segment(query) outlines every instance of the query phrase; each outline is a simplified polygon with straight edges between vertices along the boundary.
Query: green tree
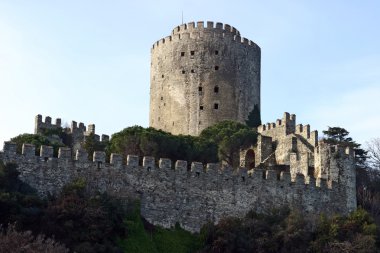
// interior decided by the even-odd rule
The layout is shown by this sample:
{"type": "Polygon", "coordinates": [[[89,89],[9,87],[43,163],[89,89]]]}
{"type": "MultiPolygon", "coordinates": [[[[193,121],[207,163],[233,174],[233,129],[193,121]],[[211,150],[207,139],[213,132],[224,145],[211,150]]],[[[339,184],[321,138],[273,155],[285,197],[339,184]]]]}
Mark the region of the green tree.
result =
{"type": "Polygon", "coordinates": [[[123,219],[126,213],[122,204],[119,200],[112,198],[106,194],[101,194],[97,193],[93,194],[86,192],[86,182],[82,179],[77,179],[64,187],[62,194],[49,201],[47,206],[41,219],[40,233],[54,235],[55,239],[63,243],[74,252],[120,252],[120,248],[117,245],[117,238],[126,236],[126,229],[123,223],[123,219]]]}
{"type": "Polygon", "coordinates": [[[19,173],[15,164],[9,163],[4,165],[0,160],[0,224],[6,225],[15,223],[23,229],[29,230],[37,223],[39,223],[40,216],[45,204],[36,194],[35,190],[27,184],[21,181],[18,177],[19,173]]]}
{"type": "Polygon", "coordinates": [[[207,128],[202,131],[199,138],[215,143],[218,147],[218,156],[219,160],[227,163],[234,166],[237,166],[239,161],[239,153],[240,149],[248,146],[253,145],[257,142],[257,133],[252,129],[246,125],[233,121],[223,121],[207,128]]]}
{"type": "Polygon", "coordinates": [[[107,145],[108,147],[108,142],[102,142],[96,139],[94,133],[89,134],[91,135],[86,136],[84,141],[83,144],[83,148],[87,151],[89,159],[91,160],[93,155],[94,151],[106,151],[107,145]]]}
{"type": "Polygon", "coordinates": [[[204,140],[197,137],[185,135],[180,135],[176,136],[166,132],[152,128],[145,128],[138,126],[132,126],[112,135],[108,151],[111,152],[123,154],[126,159],[127,154],[132,154],[140,156],[153,156],[157,158],[168,158],[174,160],[200,161],[205,163],[210,162],[215,162],[218,160],[217,155],[217,146],[207,140],[204,140]]]}
{"type": "Polygon", "coordinates": [[[258,106],[259,105],[254,105],[254,106],[253,110],[249,113],[248,118],[246,121],[246,125],[250,127],[255,128],[261,125],[261,119],[260,110],[258,106]]]}
{"type": "Polygon", "coordinates": [[[328,127],[328,130],[322,131],[325,136],[325,141],[328,143],[333,144],[337,144],[353,148],[353,149],[355,153],[355,161],[357,169],[363,169],[367,167],[366,161],[368,157],[367,153],[369,153],[367,151],[361,148],[361,144],[357,143],[350,137],[349,138],[349,133],[346,129],[339,127],[328,127]]]}
{"type": "Polygon", "coordinates": [[[16,143],[17,147],[17,152],[20,153],[22,152],[22,146],[25,142],[27,144],[31,144],[35,145],[36,149],[36,155],[39,155],[39,151],[42,144],[43,145],[52,146],[54,150],[54,155],[57,156],[59,147],[65,146],[62,143],[55,141],[50,140],[48,137],[42,135],[36,134],[22,134],[12,138],[11,139],[10,141],[16,143]]]}

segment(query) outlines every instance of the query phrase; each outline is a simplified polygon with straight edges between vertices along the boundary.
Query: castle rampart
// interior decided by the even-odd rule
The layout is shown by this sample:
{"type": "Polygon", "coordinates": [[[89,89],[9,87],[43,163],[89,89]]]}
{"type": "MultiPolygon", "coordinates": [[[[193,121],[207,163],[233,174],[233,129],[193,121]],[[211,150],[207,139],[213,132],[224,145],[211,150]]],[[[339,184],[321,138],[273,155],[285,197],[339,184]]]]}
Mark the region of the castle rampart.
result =
{"type": "MultiPolygon", "coordinates": [[[[41,146],[40,156],[35,155],[35,146],[28,144],[24,144],[22,154],[16,154],[16,144],[5,142],[3,151],[0,155],[0,159],[6,163],[13,162],[17,164],[21,179],[37,189],[38,193],[43,196],[58,193],[64,185],[76,178],[84,178],[88,183],[89,189],[96,191],[105,192],[118,197],[133,197],[141,199],[141,214],[151,223],[165,227],[172,227],[178,222],[184,229],[197,232],[206,221],[217,222],[223,217],[228,216],[242,217],[251,209],[262,212],[275,208],[286,206],[299,209],[307,215],[317,215],[323,212],[329,215],[335,213],[346,214],[355,209],[356,201],[352,183],[352,171],[348,170],[352,167],[353,152],[336,147],[339,157],[332,155],[329,164],[344,164],[344,170],[329,181],[325,178],[315,178],[311,175],[296,174],[293,179],[289,172],[256,169],[248,171],[244,167],[234,170],[230,167],[213,164],[192,163],[188,171],[187,161],[172,161],[164,158],[160,159],[157,167],[154,157],[144,157],[140,165],[138,156],[129,155],[125,165],[120,154],[111,154],[110,163],[106,163],[105,152],[94,152],[92,160],[88,160],[88,154],[81,150],[77,150],[75,160],[70,157],[71,150],[67,148],[59,148],[58,157],[53,157],[52,148],[47,146],[41,146]]],[[[332,147],[322,145],[315,151],[319,153],[331,152],[332,147]]],[[[321,159],[318,166],[325,166],[325,160],[321,159]]]]}
{"type": "Polygon", "coordinates": [[[40,114],[35,117],[35,128],[34,133],[37,134],[41,133],[42,131],[42,129],[60,129],[61,127],[61,119],[59,118],[56,119],[55,124],[52,124],[52,119],[50,116],[46,116],[45,119],[45,121],[42,120],[42,114],[41,116],[40,114]]]}
{"type": "MultiPolygon", "coordinates": [[[[96,141],[107,142],[109,141],[109,136],[104,134],[100,136],[95,133],[95,124],[89,124],[87,128],[84,123],[80,122],[79,124],[75,121],[71,121],[71,126],[68,128],[62,128],[61,123],[61,119],[59,118],[56,119],[56,124],[51,124],[51,116],[46,116],[44,121],[42,121],[42,115],[38,114],[35,118],[35,129],[34,134],[44,134],[48,130],[57,130],[58,135],[59,131],[64,132],[71,137],[71,141],[70,145],[74,151],[81,149],[84,141],[91,136],[92,139],[93,137],[96,141]]],[[[55,137],[50,136],[49,138],[52,140],[61,142],[67,145],[60,137],[56,135],[55,137]]]]}
{"type": "Polygon", "coordinates": [[[177,27],[173,30],[172,35],[158,41],[153,46],[151,52],[151,78],[150,101],[150,126],[176,134],[183,134],[198,135],[205,128],[223,120],[234,120],[244,123],[255,105],[260,109],[260,48],[250,40],[240,37],[240,33],[233,27],[219,23],[214,26],[214,22],[207,22],[206,26],[203,22],[192,22],[177,27]]]}

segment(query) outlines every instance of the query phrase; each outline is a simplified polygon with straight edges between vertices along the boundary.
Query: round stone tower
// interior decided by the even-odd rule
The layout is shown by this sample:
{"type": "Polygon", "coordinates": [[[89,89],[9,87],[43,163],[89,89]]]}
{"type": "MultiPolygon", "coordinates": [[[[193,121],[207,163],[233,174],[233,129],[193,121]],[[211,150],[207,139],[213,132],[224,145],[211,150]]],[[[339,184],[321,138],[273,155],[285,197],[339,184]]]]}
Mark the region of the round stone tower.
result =
{"type": "Polygon", "coordinates": [[[172,35],[158,41],[153,46],[151,50],[151,67],[150,108],[150,126],[159,129],[175,134],[182,134],[199,135],[203,129],[223,120],[234,120],[244,123],[255,106],[260,110],[260,48],[253,42],[245,38],[241,38],[239,31],[227,24],[208,22],[206,26],[203,22],[193,22],[176,27],[172,32],[172,35]]]}

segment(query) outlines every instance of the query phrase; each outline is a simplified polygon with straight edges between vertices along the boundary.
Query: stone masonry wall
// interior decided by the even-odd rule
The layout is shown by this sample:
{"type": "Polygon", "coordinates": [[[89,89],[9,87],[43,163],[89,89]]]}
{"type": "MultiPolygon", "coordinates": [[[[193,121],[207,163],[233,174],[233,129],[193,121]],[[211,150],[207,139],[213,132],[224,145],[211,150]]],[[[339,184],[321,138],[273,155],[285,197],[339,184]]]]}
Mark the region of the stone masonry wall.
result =
{"type": "Polygon", "coordinates": [[[71,138],[71,143],[66,143],[57,136],[55,137],[60,141],[66,145],[70,145],[74,151],[81,149],[84,141],[92,134],[96,141],[100,141],[105,142],[109,141],[109,136],[104,134],[101,135],[101,137],[95,133],[95,124],[89,124],[87,128],[84,123],[80,122],[79,124],[75,121],[71,121],[71,127],[62,129],[61,123],[61,119],[59,118],[56,119],[56,124],[51,123],[52,118],[50,116],[46,116],[44,121],[42,121],[42,115],[38,114],[35,118],[35,127],[34,134],[43,134],[45,130],[58,130],[65,131],[71,138]]]}
{"type": "Polygon", "coordinates": [[[35,156],[35,149],[33,145],[24,144],[22,154],[16,154],[16,144],[6,142],[0,157],[5,163],[14,162],[18,165],[21,180],[36,188],[41,196],[45,196],[49,193],[55,194],[59,192],[64,185],[79,177],[86,179],[90,189],[108,193],[122,198],[127,197],[135,197],[141,199],[141,214],[151,223],[165,227],[172,227],[178,222],[184,229],[194,232],[199,231],[202,225],[209,221],[217,223],[222,217],[229,216],[243,217],[251,209],[260,212],[280,207],[287,206],[300,209],[306,215],[317,215],[323,212],[329,215],[335,213],[346,214],[356,208],[356,199],[352,197],[354,186],[347,184],[352,182],[352,153],[346,153],[339,149],[339,163],[343,164],[345,171],[342,176],[346,179],[330,182],[325,179],[306,178],[299,173],[292,182],[290,173],[282,172],[278,175],[276,171],[253,170],[248,173],[243,167],[235,171],[228,167],[221,167],[217,164],[209,164],[205,165],[195,162],[191,163],[191,171],[187,170],[187,162],[177,160],[173,169],[171,160],[165,159],[160,159],[157,167],[153,157],[143,157],[143,164],[139,165],[139,157],[128,155],[127,164],[123,164],[122,156],[117,154],[111,154],[110,164],[105,163],[105,152],[94,152],[93,161],[88,161],[86,152],[77,150],[75,159],[71,158],[71,148],[60,148],[58,158],[53,157],[52,147],[42,146],[39,156],[35,156]]]}
{"type": "Polygon", "coordinates": [[[153,46],[151,52],[150,126],[155,128],[164,130],[173,134],[182,134],[199,135],[202,130],[218,122],[225,120],[234,120],[244,123],[256,104],[260,109],[260,48],[253,42],[245,38],[241,38],[239,32],[234,28],[226,24],[207,22],[207,25],[203,22],[192,22],[177,27],[173,30],[172,35],[158,41],[153,46]]]}
{"type": "Polygon", "coordinates": [[[314,131],[310,132],[310,125],[304,125],[300,124],[296,125],[296,115],[285,112],[283,118],[276,121],[276,123],[268,123],[258,127],[258,132],[263,136],[272,140],[263,142],[260,138],[258,141],[258,149],[260,150],[265,148],[267,149],[273,146],[273,150],[265,152],[266,156],[261,155],[257,161],[257,165],[261,163],[267,159],[266,155],[271,154],[275,164],[282,165],[289,165],[293,180],[297,173],[302,173],[305,177],[308,176],[309,170],[310,167],[314,167],[315,156],[315,150],[318,145],[318,132],[314,131]],[[268,142],[274,143],[270,146],[268,142]]]}

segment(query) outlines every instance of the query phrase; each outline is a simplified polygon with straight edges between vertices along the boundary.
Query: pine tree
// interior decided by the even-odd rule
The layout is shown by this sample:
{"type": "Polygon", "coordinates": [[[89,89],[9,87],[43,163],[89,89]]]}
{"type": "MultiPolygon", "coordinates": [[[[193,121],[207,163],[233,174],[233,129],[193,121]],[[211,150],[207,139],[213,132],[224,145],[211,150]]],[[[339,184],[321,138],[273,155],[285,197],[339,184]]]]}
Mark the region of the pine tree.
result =
{"type": "Polygon", "coordinates": [[[254,105],[254,106],[253,110],[249,113],[248,118],[246,121],[246,125],[253,128],[258,126],[261,125],[261,118],[260,111],[258,105],[254,105]]]}

